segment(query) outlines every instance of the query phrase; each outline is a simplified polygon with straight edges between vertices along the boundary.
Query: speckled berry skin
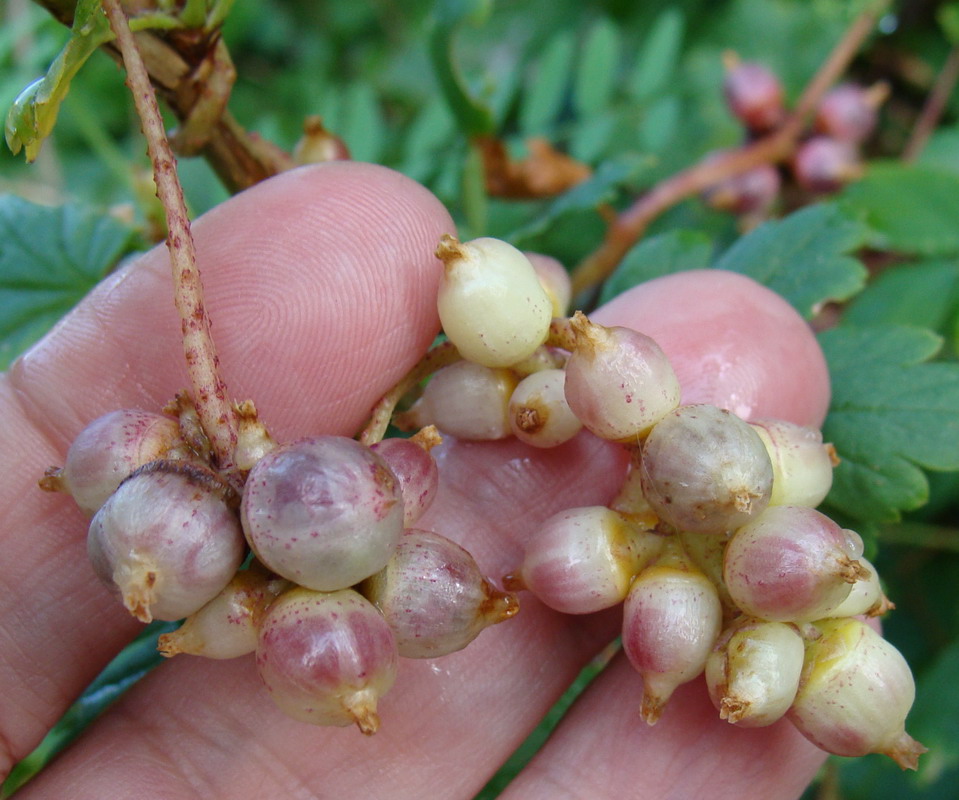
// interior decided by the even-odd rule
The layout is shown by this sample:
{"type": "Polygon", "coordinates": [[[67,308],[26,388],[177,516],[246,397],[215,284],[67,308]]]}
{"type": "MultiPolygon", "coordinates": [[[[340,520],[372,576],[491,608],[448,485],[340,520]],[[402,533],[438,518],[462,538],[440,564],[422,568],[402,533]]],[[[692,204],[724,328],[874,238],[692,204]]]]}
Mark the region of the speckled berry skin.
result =
{"type": "Polygon", "coordinates": [[[272,699],[283,712],[298,720],[319,725],[345,726],[356,723],[365,734],[374,733],[378,726],[376,700],[388,691],[396,677],[398,658],[394,637],[384,618],[371,603],[353,590],[323,593],[297,587],[283,594],[271,605],[261,625],[256,654],[257,669],[272,699]]]}
{"type": "Polygon", "coordinates": [[[269,569],[298,584],[319,591],[333,591],[349,587],[383,568],[391,557],[403,529],[404,505],[398,481],[381,457],[354,440],[343,437],[321,436],[302,440],[283,446],[261,459],[249,474],[241,505],[241,519],[245,535],[255,554],[269,569]]]}
{"type": "Polygon", "coordinates": [[[107,500],[125,478],[144,464],[166,456],[170,451],[183,446],[177,422],[169,417],[140,410],[117,410],[104,415],[93,421],[81,432],[70,446],[61,475],[67,489],[84,512],[92,516],[107,500]]]}
{"type": "Polygon", "coordinates": [[[405,527],[411,527],[432,503],[438,489],[439,473],[435,460],[427,450],[408,439],[389,438],[372,445],[371,449],[385,461],[398,479],[403,498],[405,514],[405,527]]]}
{"type": "Polygon", "coordinates": [[[124,481],[92,519],[87,540],[89,557],[95,571],[102,581],[118,590],[128,610],[142,621],[180,619],[194,613],[215,597],[228,584],[246,555],[243,539],[234,510],[225,502],[220,482],[205,468],[180,462],[156,461],[144,466],[124,481]]]}

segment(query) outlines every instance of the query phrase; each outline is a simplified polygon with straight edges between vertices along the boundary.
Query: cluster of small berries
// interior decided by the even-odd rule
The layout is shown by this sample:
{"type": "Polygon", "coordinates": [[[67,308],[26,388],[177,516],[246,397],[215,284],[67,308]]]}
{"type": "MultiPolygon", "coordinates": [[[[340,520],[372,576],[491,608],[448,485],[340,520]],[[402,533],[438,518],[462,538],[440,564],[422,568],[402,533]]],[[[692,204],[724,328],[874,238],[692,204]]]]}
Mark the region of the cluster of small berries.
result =
{"type": "Polygon", "coordinates": [[[91,517],[88,542],[94,569],[138,619],[188,619],[179,630],[161,637],[160,651],[228,659],[255,651],[258,671],[276,704],[292,717],[321,725],[358,725],[365,734],[378,728],[377,701],[393,684],[399,657],[431,658],[462,649],[484,629],[517,613],[516,592],[528,590],[546,605],[568,614],[587,614],[623,604],[623,649],[642,677],[641,716],[653,725],[676,687],[704,673],[721,718],[742,726],[766,726],[785,716],[817,746],[841,755],[883,752],[910,768],[923,750],[903,729],[915,693],[912,675],[902,656],[862,619],[889,609],[874,568],[862,556],[862,539],[815,510],[830,489],[835,456],[818,431],[780,420],[745,420],[710,404],[682,405],[679,381],[668,358],[652,338],[629,328],[597,325],[579,312],[568,318],[569,277],[547,259],[530,259],[507,243],[487,238],[464,243],[446,235],[436,251],[444,266],[437,303],[448,357],[410,408],[394,417],[399,426],[420,429],[411,439],[389,438],[370,444],[342,437],[318,435],[281,446],[272,440],[249,402],[238,405],[239,439],[233,470],[216,471],[190,399],[183,394],[162,414],[119,410],[94,421],[74,440],[62,469],[49,469],[40,486],[69,493],[91,517]],[[632,464],[610,505],[566,509],[547,519],[526,544],[524,562],[495,589],[463,547],[432,531],[414,527],[437,493],[438,467],[429,450],[440,439],[436,431],[467,439],[516,437],[537,448],[556,447],[584,430],[628,449],[632,464]]]}
{"type": "Polygon", "coordinates": [[[377,701],[394,683],[400,657],[434,658],[463,648],[486,627],[516,614],[516,596],[493,587],[466,550],[440,534],[414,527],[437,493],[438,469],[429,449],[440,440],[433,428],[409,439],[389,438],[368,447],[346,437],[316,436],[277,446],[258,420],[250,402],[237,408],[241,420],[238,473],[220,474],[213,468],[189,398],[181,395],[165,415],[135,410],[114,411],[94,421],[71,443],[63,469],[50,469],[40,483],[43,489],[68,492],[91,518],[87,547],[96,574],[120,595],[125,607],[141,621],[187,619],[179,629],[160,637],[159,650],[168,657],[182,652],[221,660],[255,652],[258,671],[275,703],[291,717],[321,725],[357,725],[367,735],[378,729],[377,701]]]}
{"type": "MultiPolygon", "coordinates": [[[[843,83],[826,92],[816,108],[811,127],[794,152],[788,166],[793,180],[804,191],[815,195],[833,193],[862,174],[860,147],[874,131],[878,118],[878,110],[888,94],[888,87],[880,82],[868,88],[851,83],[843,83]]],[[[776,131],[788,117],[783,87],[776,74],[760,63],[739,61],[734,55],[728,55],[723,90],[730,111],[743,124],[748,140],[768,135],[776,131]]],[[[704,199],[711,207],[740,215],[760,215],[766,213],[775,202],[782,188],[782,174],[773,164],[763,164],[719,183],[704,193],[704,199]]]]}
{"type": "Polygon", "coordinates": [[[808,739],[829,752],[850,756],[882,751],[909,768],[925,749],[905,733],[904,723],[914,698],[914,681],[903,657],[864,620],[889,609],[874,567],[863,556],[862,538],[815,510],[830,490],[836,455],[817,430],[780,420],[743,420],[726,410],[707,404],[680,405],[680,385],[666,355],[653,339],[627,327],[602,327],[581,314],[548,320],[549,299],[564,295],[544,280],[537,292],[534,266],[517,250],[490,238],[461,243],[449,238],[439,248],[446,267],[439,303],[444,330],[466,360],[441,369],[398,422],[416,427],[430,423],[455,436],[490,440],[513,435],[536,447],[558,446],[582,429],[629,449],[632,463],[619,492],[609,505],[566,509],[547,519],[527,542],[524,561],[503,583],[511,591],[528,590],[549,607],[567,614],[588,614],[623,604],[622,643],[627,656],[643,678],[642,717],[655,724],[676,687],[704,673],[720,717],[740,726],[765,726],[787,716],[808,739]]]}

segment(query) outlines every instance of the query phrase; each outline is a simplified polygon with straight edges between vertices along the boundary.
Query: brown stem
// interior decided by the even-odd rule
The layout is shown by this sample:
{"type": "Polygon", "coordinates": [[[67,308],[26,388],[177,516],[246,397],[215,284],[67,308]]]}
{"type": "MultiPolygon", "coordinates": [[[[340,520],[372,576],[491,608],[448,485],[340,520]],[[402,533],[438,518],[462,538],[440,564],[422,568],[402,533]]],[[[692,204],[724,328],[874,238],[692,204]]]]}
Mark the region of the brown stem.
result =
{"type": "Polygon", "coordinates": [[[370,420],[358,437],[359,441],[367,446],[381,441],[387,429],[395,407],[405,395],[421,381],[438,370],[461,360],[461,356],[453,344],[447,341],[431,349],[377,404],[372,410],[370,420]]]}
{"type": "Polygon", "coordinates": [[[921,153],[936,127],[959,78],[959,47],[954,47],[949,53],[923,108],[913,128],[909,139],[902,153],[902,161],[913,162],[921,153]]]}
{"type": "MultiPolygon", "coordinates": [[[[150,79],[173,113],[181,123],[187,124],[198,104],[204,100],[210,81],[210,68],[221,71],[231,69],[228,53],[217,31],[185,30],[141,32],[136,36],[150,79]]],[[[237,192],[294,165],[292,158],[276,145],[246,131],[228,111],[223,111],[219,118],[210,123],[204,137],[205,142],[199,152],[209,163],[220,179],[231,192],[237,192]]],[[[34,0],[60,22],[68,27],[72,25],[77,0],[34,0]]],[[[117,57],[117,45],[111,42],[103,46],[112,56],[117,57]]],[[[220,81],[219,71],[212,82],[220,81]]]]}
{"type": "MultiPolygon", "coordinates": [[[[357,437],[360,442],[368,446],[380,441],[386,432],[394,411],[401,399],[419,383],[440,369],[461,360],[462,356],[452,343],[447,341],[431,349],[377,404],[372,410],[370,420],[357,437]]],[[[546,345],[567,350],[573,349],[574,335],[569,318],[554,318],[551,324],[546,345]]]]}
{"type": "Polygon", "coordinates": [[[210,441],[219,466],[224,469],[231,467],[237,439],[237,431],[233,408],[227,398],[226,386],[219,374],[218,361],[202,296],[202,288],[188,215],[176,169],[176,163],[168,142],[153,87],[119,0],[102,0],[103,7],[115,36],[127,73],[127,80],[147,143],[147,148],[153,167],[158,196],[165,210],[168,232],[167,241],[174,281],[174,301],[181,320],[184,352],[197,410],[201,424],[210,441]]]}
{"type": "Polygon", "coordinates": [[[681,201],[698,194],[719,182],[764,164],[783,162],[793,153],[810,116],[824,93],[845,71],[858,49],[874,27],[877,17],[889,0],[883,0],[874,4],[855,19],[831,53],[807,85],[792,111],[783,124],[770,134],[750,144],[694,165],[659,183],[613,220],[600,246],[577,266],[572,273],[572,287],[574,296],[600,283],[608,276],[656,218],[681,201]]]}

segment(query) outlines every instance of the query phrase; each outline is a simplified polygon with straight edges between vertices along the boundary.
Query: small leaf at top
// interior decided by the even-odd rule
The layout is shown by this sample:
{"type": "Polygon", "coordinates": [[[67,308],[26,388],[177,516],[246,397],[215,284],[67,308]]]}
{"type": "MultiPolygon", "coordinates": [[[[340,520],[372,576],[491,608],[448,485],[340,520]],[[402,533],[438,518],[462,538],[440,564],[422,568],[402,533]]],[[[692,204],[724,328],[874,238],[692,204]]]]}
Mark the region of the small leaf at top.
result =
{"type": "Polygon", "coordinates": [[[837,206],[828,203],[809,206],[781,220],[767,222],[739,240],[724,253],[714,266],[748,275],[783,296],[808,319],[824,301],[849,299],[863,288],[867,272],[860,262],[847,254],[861,247],[867,234],[862,225],[843,214],[837,206]]]}
{"type": "Polygon", "coordinates": [[[703,232],[688,230],[675,230],[642,241],[630,250],[616,270],[604,284],[600,296],[600,302],[604,303],[636,285],[663,275],[693,269],[709,268],[713,247],[711,240],[703,232]]]}
{"type": "Polygon", "coordinates": [[[5,368],[19,352],[38,338],[79,301],[133,246],[134,232],[115,219],[73,206],[54,208],[35,205],[14,196],[0,196],[0,368],[5,368]]]}
{"type": "Polygon", "coordinates": [[[896,521],[902,511],[920,507],[928,499],[928,482],[920,467],[938,470],[959,470],[959,363],[929,362],[941,346],[941,339],[929,330],[904,326],[888,325],[855,326],[844,325],[822,333],[819,338],[829,365],[833,395],[829,414],[823,427],[824,440],[833,443],[841,460],[834,474],[834,483],[826,503],[859,520],[886,522],[896,521]]]}
{"type": "Polygon", "coordinates": [[[576,71],[573,98],[578,113],[584,116],[596,114],[609,105],[618,82],[618,67],[621,44],[619,31],[615,24],[608,19],[602,18],[592,25],[586,36],[580,54],[579,64],[576,71]]]}
{"type": "Polygon", "coordinates": [[[641,100],[646,100],[654,96],[667,86],[677,65],[681,49],[684,32],[684,18],[682,12],[674,8],[667,8],[656,18],[643,44],[631,81],[631,88],[636,97],[641,100]]]}
{"type": "Polygon", "coordinates": [[[494,120],[492,110],[471,94],[460,72],[453,53],[453,38],[460,24],[484,14],[490,5],[483,0],[443,0],[435,6],[433,24],[429,36],[429,52],[432,65],[443,96],[461,131],[469,136],[488,134],[494,131],[494,120]]]}
{"type": "Polygon", "coordinates": [[[521,129],[525,135],[543,135],[549,131],[558,118],[563,107],[570,84],[573,60],[575,53],[575,44],[571,32],[564,32],[553,36],[543,49],[542,54],[533,67],[523,92],[523,102],[519,109],[521,129]]]}
{"type": "Polygon", "coordinates": [[[43,141],[52,131],[61,105],[69,90],[70,82],[93,52],[102,44],[110,40],[113,36],[99,0],[80,0],[76,6],[71,37],[51,65],[45,76],[33,82],[20,93],[7,113],[5,121],[5,139],[10,150],[16,155],[23,148],[28,162],[36,159],[43,141]]]}
{"type": "Polygon", "coordinates": [[[892,163],[871,165],[865,177],[847,188],[837,200],[850,214],[863,220],[872,232],[871,244],[878,249],[891,250],[905,254],[936,256],[959,254],[959,175],[925,166],[913,166],[892,163]]]}

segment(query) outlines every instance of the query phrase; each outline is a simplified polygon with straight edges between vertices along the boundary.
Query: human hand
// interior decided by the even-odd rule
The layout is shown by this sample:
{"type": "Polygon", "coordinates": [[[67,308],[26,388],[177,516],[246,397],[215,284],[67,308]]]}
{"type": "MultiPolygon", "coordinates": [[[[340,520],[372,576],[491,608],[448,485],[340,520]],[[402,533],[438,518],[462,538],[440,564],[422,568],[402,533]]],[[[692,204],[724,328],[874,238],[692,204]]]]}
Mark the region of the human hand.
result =
{"type": "MultiPolygon", "coordinates": [[[[283,717],[260,686],[251,657],[220,663],[180,655],[142,680],[88,730],[74,746],[22,790],[23,797],[307,797],[472,797],[530,732],[581,668],[617,635],[617,610],[580,618],[563,617],[523,594],[518,617],[485,632],[468,649],[434,661],[403,660],[396,684],[380,705],[381,730],[371,739],[352,729],[315,728],[283,717]]],[[[438,327],[434,300],[440,265],[432,254],[440,235],[454,229],[435,197],[405,178],[369,164],[337,164],[287,173],[240,195],[199,220],[194,229],[223,372],[235,398],[255,400],[262,419],[280,442],[313,433],[355,434],[373,403],[423,355],[438,327]]],[[[0,768],[4,773],[31,750],[79,692],[138,630],[138,625],[94,575],[85,558],[85,520],[68,498],[41,494],[35,482],[49,464],[61,463],[68,443],[89,421],[113,408],[159,409],[186,382],[165,249],[159,248],[108,279],[53,332],[0,379],[0,451],[8,477],[0,492],[4,525],[0,605],[0,768]]],[[[762,729],[740,730],[718,719],[700,679],[677,690],[658,725],[650,729],[638,716],[641,680],[620,654],[589,688],[538,756],[502,796],[523,798],[590,797],[797,797],[824,757],[785,721],[762,729]]],[[[524,538],[542,520],[562,507],[606,503],[617,488],[626,460],[618,448],[584,434],[555,450],[537,452],[515,441],[478,443],[448,441],[436,452],[443,478],[439,498],[420,523],[463,544],[493,579],[517,568],[524,538]]],[[[667,336],[677,309],[630,294],[591,318],[605,324],[627,324],[667,336]]],[[[757,390],[772,407],[798,402],[795,387],[753,383],[748,371],[739,377],[744,394],[757,390]]],[[[823,409],[829,389],[823,381],[804,386],[799,410],[823,409]]],[[[663,349],[692,353],[694,343],[677,334],[663,349]]],[[[697,299],[682,308],[695,319],[697,299]]],[[[732,328],[714,336],[738,337],[732,328]]]]}

